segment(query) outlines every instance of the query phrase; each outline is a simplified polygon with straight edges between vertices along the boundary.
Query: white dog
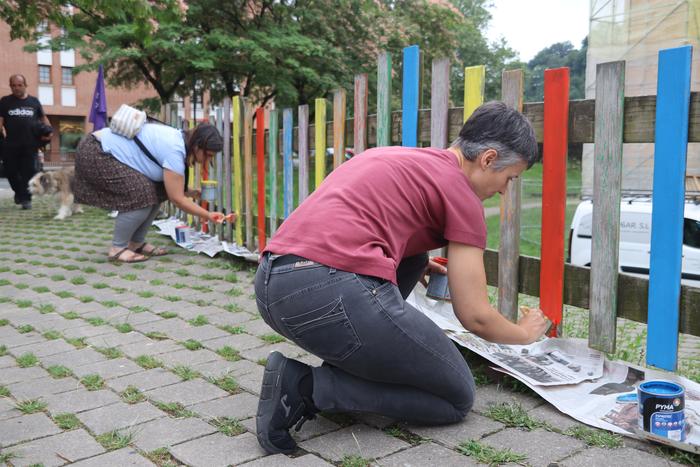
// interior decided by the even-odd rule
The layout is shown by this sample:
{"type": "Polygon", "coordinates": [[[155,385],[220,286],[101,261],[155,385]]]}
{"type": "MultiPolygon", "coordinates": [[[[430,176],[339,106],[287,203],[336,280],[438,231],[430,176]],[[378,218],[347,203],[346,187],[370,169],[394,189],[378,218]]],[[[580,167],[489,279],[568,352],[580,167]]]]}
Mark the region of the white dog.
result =
{"type": "Polygon", "coordinates": [[[74,195],[71,187],[74,177],[74,167],[60,169],[56,171],[40,172],[33,176],[29,183],[29,191],[34,195],[57,195],[60,205],[58,213],[53,219],[62,220],[70,216],[74,213],[83,213],[82,209],[78,204],[74,204],[74,195]]]}

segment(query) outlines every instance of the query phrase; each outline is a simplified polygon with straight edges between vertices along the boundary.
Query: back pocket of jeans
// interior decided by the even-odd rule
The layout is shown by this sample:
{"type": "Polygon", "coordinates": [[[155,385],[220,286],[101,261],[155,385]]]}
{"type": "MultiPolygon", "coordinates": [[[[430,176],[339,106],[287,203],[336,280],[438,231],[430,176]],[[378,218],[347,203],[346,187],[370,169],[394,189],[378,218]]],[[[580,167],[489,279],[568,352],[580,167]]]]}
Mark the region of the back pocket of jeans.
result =
{"type": "Polygon", "coordinates": [[[328,361],[341,361],[348,357],[360,347],[361,343],[354,328],[348,318],[341,297],[325,305],[292,317],[283,317],[282,321],[285,325],[297,344],[321,358],[328,361]]]}

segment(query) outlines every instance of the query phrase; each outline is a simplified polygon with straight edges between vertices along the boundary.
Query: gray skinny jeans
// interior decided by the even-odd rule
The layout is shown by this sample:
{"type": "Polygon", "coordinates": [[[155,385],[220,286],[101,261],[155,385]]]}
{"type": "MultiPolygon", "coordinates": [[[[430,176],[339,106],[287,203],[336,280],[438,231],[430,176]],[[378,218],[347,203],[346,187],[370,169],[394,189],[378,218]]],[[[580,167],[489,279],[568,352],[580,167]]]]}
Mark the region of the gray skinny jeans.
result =
{"type": "Polygon", "coordinates": [[[475,386],[469,367],[453,343],[437,325],[404,301],[422,274],[427,261],[425,254],[404,259],[397,270],[398,286],[379,278],[338,270],[313,262],[280,265],[288,256],[278,256],[265,253],[257,272],[255,286],[258,308],[266,323],[279,333],[324,361],[322,366],[313,368],[313,401],[320,410],[331,412],[371,412],[402,421],[424,424],[442,424],[456,422],[464,418],[473,405],[475,386]]]}

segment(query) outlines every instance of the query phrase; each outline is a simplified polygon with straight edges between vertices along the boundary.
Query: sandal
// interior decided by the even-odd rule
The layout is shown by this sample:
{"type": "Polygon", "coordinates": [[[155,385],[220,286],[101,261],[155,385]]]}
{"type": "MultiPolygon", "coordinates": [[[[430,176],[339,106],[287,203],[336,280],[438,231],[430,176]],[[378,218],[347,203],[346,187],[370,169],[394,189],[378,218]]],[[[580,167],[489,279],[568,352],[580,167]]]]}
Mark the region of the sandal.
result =
{"type": "Polygon", "coordinates": [[[168,254],[168,249],[161,247],[157,247],[153,245],[144,242],[141,246],[134,250],[133,249],[134,253],[141,254],[148,257],[155,256],[163,256],[168,254]],[[152,248],[148,250],[145,249],[148,245],[152,248]]]}
{"type": "Polygon", "coordinates": [[[134,256],[128,259],[122,259],[121,257],[124,252],[128,250],[128,248],[124,248],[119,251],[113,255],[108,255],[108,260],[112,262],[130,263],[134,263],[143,262],[149,259],[148,256],[136,253],[142,257],[134,256]]]}

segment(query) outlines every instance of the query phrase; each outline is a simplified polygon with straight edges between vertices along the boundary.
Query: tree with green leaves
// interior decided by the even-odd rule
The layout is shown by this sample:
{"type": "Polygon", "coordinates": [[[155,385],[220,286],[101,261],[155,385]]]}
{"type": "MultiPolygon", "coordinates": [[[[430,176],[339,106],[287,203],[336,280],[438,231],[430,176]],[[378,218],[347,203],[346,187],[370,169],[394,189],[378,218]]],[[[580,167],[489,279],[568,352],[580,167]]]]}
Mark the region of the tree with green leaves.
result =
{"type": "Polygon", "coordinates": [[[527,63],[527,77],[525,87],[525,101],[542,101],[544,94],[544,70],[550,68],[569,67],[570,77],[570,99],[583,99],[585,95],[585,77],[587,46],[587,37],[582,42],[581,49],[576,49],[569,41],[552,44],[539,52],[527,63]]]}

